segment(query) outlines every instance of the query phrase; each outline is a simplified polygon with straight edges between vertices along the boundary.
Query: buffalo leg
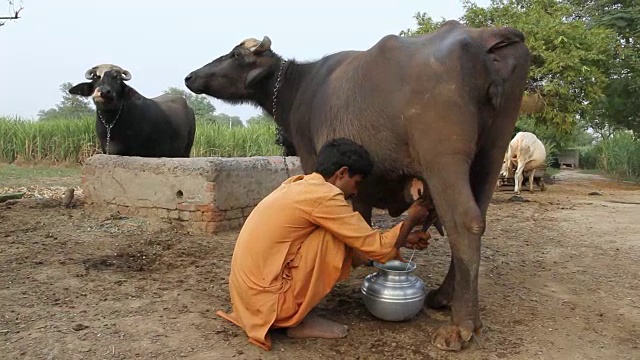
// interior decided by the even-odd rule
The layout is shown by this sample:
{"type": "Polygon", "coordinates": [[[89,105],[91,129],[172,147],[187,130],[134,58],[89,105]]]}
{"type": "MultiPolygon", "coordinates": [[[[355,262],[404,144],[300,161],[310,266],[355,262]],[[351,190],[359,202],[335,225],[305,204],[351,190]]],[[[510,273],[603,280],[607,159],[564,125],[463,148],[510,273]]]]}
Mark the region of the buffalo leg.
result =
{"type": "Polygon", "coordinates": [[[524,178],[523,172],[524,172],[525,163],[520,161],[519,160],[518,165],[518,166],[515,172],[515,185],[514,192],[519,195],[521,192],[520,188],[522,187],[522,183],[524,178]]]}
{"type": "Polygon", "coordinates": [[[463,344],[469,341],[473,335],[482,326],[479,315],[478,294],[478,276],[480,257],[480,239],[485,227],[485,222],[480,209],[476,203],[470,182],[469,159],[459,155],[450,155],[430,154],[423,166],[436,209],[447,233],[451,250],[451,264],[443,285],[430,296],[431,305],[451,305],[452,324],[440,328],[434,335],[433,341],[438,348],[445,350],[460,350],[463,344]]]}
{"type": "Polygon", "coordinates": [[[427,306],[434,309],[449,308],[453,295],[455,275],[455,265],[452,257],[450,262],[449,269],[442,284],[438,289],[429,291],[427,295],[426,302],[427,306]]]}
{"type": "Polygon", "coordinates": [[[532,194],[534,192],[534,188],[533,190],[534,185],[534,181],[535,169],[532,169],[529,175],[529,190],[532,194]]]}
{"type": "MultiPolygon", "coordinates": [[[[529,67],[529,53],[524,44],[515,41],[512,45],[502,46],[491,51],[494,59],[503,60],[491,62],[488,68],[493,77],[488,90],[491,106],[482,106],[479,110],[492,117],[491,122],[486,122],[487,128],[482,129],[480,134],[470,134],[473,128],[468,125],[475,114],[466,114],[461,110],[447,121],[442,129],[447,132],[440,137],[430,128],[430,139],[456,138],[456,142],[449,142],[443,150],[424,141],[418,155],[423,161],[422,165],[438,212],[447,232],[452,254],[452,265],[448,274],[453,280],[453,295],[450,302],[451,312],[451,324],[440,327],[433,335],[432,342],[441,350],[459,350],[475,335],[479,335],[482,328],[479,311],[478,296],[478,278],[480,259],[481,237],[484,233],[486,214],[499,174],[500,167],[511,137],[520,107],[529,67]],[[475,148],[461,146],[464,141],[468,144],[476,144],[475,148]]],[[[451,114],[451,109],[464,110],[464,107],[448,107],[449,111],[442,109],[433,109],[436,114],[451,114]]],[[[447,287],[439,293],[445,296],[447,287]]],[[[429,133],[426,129],[417,129],[424,130],[423,134],[429,133]]]]}
{"type": "MultiPolygon", "coordinates": [[[[478,298],[478,276],[480,257],[481,237],[485,230],[486,213],[494,191],[502,158],[515,122],[516,115],[520,102],[516,99],[508,99],[502,113],[494,118],[494,123],[485,133],[485,137],[478,147],[469,171],[465,172],[465,165],[459,165],[463,159],[448,160],[449,164],[459,164],[455,166],[448,166],[425,167],[429,169],[440,169],[439,173],[434,171],[428,181],[435,186],[431,191],[436,201],[436,207],[447,230],[452,254],[451,264],[447,276],[440,289],[436,290],[430,297],[431,305],[450,305],[452,312],[452,324],[441,327],[433,334],[432,341],[438,348],[445,350],[458,350],[475,335],[480,335],[482,327],[479,311],[478,298]],[[455,178],[455,173],[462,177],[455,178]],[[434,183],[431,178],[438,179],[434,183]]],[[[516,185],[523,176],[516,173],[516,185]]],[[[519,75],[523,77],[527,73],[523,71],[519,75]]]]}

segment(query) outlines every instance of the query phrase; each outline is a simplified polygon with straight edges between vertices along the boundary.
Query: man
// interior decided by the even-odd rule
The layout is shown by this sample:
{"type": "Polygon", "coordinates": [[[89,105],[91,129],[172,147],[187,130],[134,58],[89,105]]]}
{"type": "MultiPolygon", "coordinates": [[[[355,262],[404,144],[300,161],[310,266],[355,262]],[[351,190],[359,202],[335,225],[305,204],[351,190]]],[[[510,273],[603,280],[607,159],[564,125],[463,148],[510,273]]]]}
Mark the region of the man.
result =
{"type": "Polygon", "coordinates": [[[350,269],[370,259],[384,262],[396,258],[401,259],[398,250],[402,246],[421,249],[426,247],[429,236],[422,232],[409,233],[413,227],[425,221],[429,210],[420,203],[412,206],[405,221],[384,232],[373,230],[359,214],[353,210],[347,199],[357,194],[357,184],[373,170],[373,164],[368,153],[363,147],[347,139],[336,139],[326,143],[319,151],[315,173],[295,176],[286,180],[274,191],[260,202],[248,217],[239,234],[232,258],[229,286],[233,312],[228,314],[218,310],[218,315],[243,328],[249,337],[249,341],[266,350],[271,351],[271,343],[268,331],[274,328],[287,328],[287,336],[294,338],[340,338],[346,336],[347,327],[321,318],[307,315],[330,291],[337,282],[348,277],[350,269]]]}

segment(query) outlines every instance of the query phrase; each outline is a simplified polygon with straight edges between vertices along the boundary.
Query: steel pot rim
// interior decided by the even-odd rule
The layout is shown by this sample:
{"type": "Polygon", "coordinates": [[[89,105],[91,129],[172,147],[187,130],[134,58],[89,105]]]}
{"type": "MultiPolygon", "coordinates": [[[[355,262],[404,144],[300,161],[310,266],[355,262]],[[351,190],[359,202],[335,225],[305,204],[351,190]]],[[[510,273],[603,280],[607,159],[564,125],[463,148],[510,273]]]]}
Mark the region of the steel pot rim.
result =
{"type": "Polygon", "coordinates": [[[399,260],[394,259],[388,261],[384,264],[377,261],[373,262],[374,267],[380,270],[390,274],[408,274],[413,272],[417,268],[417,264],[413,261],[407,262],[403,262],[399,260]],[[406,268],[408,264],[408,270],[406,268]]]}

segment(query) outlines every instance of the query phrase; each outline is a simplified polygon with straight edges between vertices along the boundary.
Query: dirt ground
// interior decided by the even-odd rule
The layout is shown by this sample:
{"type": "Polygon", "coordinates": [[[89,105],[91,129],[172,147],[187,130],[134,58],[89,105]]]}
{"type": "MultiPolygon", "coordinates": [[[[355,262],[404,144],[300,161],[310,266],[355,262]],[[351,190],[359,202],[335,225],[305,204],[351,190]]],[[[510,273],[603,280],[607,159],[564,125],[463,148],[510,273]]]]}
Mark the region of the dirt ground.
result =
{"type": "MultiPolygon", "coordinates": [[[[12,205],[0,204],[0,356],[4,359],[467,359],[640,359],[640,186],[611,181],[597,176],[566,170],[560,172],[546,192],[523,193],[524,202],[509,201],[512,192],[496,192],[488,214],[488,228],[483,240],[480,285],[481,314],[484,324],[484,335],[469,348],[458,353],[442,352],[429,343],[435,328],[448,322],[448,313],[425,308],[416,318],[404,323],[385,323],[369,315],[358,294],[364,276],[374,271],[370,266],[355,270],[350,280],[339,284],[317,310],[319,314],[350,326],[348,338],[337,340],[290,340],[281,332],[273,332],[273,351],[266,352],[247,342],[247,336],[238,328],[214,315],[217,309],[229,310],[227,278],[236,232],[209,236],[190,234],[177,224],[148,222],[140,219],[90,215],[83,207],[68,209],[59,206],[59,201],[24,200],[12,205]]],[[[436,234],[429,250],[416,254],[417,273],[432,289],[444,278],[449,261],[448,243],[436,234]]],[[[377,214],[374,225],[386,228],[400,220],[377,214]]],[[[74,185],[80,180],[56,177],[56,181],[74,185]]],[[[32,177],[13,182],[42,181],[32,177]]]]}

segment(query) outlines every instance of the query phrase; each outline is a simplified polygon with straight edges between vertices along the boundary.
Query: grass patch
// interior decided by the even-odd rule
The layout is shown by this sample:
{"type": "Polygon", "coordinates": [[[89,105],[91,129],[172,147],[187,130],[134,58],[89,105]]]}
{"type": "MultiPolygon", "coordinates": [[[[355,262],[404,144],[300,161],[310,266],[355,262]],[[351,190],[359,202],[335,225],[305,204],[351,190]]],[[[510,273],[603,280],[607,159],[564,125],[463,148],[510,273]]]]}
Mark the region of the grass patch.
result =
{"type": "Polygon", "coordinates": [[[79,176],[81,173],[81,166],[60,166],[52,167],[44,165],[27,165],[5,164],[0,164],[0,181],[3,179],[22,179],[36,177],[60,177],[79,176]]]}
{"type": "MultiPolygon", "coordinates": [[[[95,132],[95,116],[88,116],[80,119],[57,119],[35,122],[17,118],[0,117],[0,162],[56,165],[63,164],[83,164],[85,159],[100,152],[95,132]]],[[[282,150],[275,142],[276,125],[272,122],[262,122],[246,127],[231,127],[203,119],[197,119],[195,139],[191,157],[230,157],[275,156],[282,154],[282,150]]],[[[636,181],[640,181],[640,141],[630,132],[621,131],[609,139],[601,141],[595,145],[580,146],[580,166],[589,169],[597,169],[615,178],[636,181]]],[[[554,143],[547,141],[549,156],[556,151],[554,143]]],[[[556,174],[552,168],[548,167],[546,172],[550,175],[556,174]]]]}
{"type": "Polygon", "coordinates": [[[0,188],[8,187],[10,188],[14,187],[38,185],[41,186],[76,186],[80,184],[81,180],[81,166],[57,166],[53,167],[44,165],[27,165],[5,164],[0,164],[0,188]]]}
{"type": "MultiPolygon", "coordinates": [[[[0,118],[0,162],[13,163],[44,163],[55,164],[68,163],[81,164],[89,157],[97,153],[101,153],[95,131],[95,118],[92,116],[79,119],[56,119],[34,122],[16,118],[0,118]]],[[[232,127],[205,120],[197,120],[195,138],[191,156],[196,157],[238,157],[280,155],[282,151],[280,147],[275,144],[275,132],[276,128],[274,122],[264,122],[245,127],[232,127]]]]}

